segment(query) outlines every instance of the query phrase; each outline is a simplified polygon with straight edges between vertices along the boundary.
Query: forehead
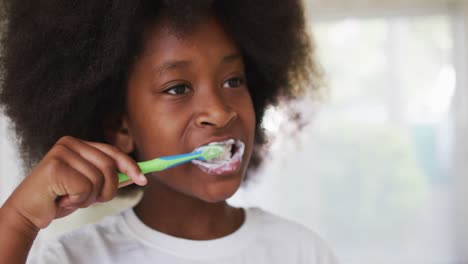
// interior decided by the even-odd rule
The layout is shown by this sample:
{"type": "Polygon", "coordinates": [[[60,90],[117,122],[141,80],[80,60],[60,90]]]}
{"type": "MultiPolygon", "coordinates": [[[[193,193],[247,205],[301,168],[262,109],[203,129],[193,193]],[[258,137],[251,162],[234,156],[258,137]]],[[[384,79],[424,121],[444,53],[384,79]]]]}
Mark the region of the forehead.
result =
{"type": "Polygon", "coordinates": [[[189,57],[196,53],[202,53],[206,56],[215,56],[221,54],[226,54],[239,53],[240,51],[232,38],[224,28],[218,19],[214,15],[209,15],[200,20],[194,27],[186,31],[177,30],[173,27],[168,19],[162,19],[152,24],[146,29],[144,37],[144,55],[156,55],[160,58],[189,57]]]}

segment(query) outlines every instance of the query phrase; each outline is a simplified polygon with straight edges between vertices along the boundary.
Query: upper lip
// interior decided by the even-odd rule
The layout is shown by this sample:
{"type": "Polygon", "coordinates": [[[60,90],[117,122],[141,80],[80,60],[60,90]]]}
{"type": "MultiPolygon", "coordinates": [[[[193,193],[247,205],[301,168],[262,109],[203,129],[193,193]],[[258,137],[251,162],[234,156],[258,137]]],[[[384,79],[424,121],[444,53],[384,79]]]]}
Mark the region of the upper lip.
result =
{"type": "Polygon", "coordinates": [[[224,136],[212,137],[195,148],[198,148],[202,146],[206,145],[213,142],[220,142],[225,141],[231,139],[238,140],[238,138],[232,135],[226,135],[224,136]]]}

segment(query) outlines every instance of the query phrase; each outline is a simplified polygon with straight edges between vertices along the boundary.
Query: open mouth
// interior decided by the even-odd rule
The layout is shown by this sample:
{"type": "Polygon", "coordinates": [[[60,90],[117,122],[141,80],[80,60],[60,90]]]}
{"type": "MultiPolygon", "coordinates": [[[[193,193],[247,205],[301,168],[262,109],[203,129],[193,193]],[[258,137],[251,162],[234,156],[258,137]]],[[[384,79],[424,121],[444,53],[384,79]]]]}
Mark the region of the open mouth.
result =
{"type": "Polygon", "coordinates": [[[194,160],[191,162],[205,172],[211,174],[216,174],[218,175],[223,173],[236,171],[240,165],[244,151],[245,145],[241,140],[230,139],[225,141],[219,142],[212,142],[207,145],[214,145],[214,144],[222,146],[224,149],[223,154],[209,161],[194,160]]]}

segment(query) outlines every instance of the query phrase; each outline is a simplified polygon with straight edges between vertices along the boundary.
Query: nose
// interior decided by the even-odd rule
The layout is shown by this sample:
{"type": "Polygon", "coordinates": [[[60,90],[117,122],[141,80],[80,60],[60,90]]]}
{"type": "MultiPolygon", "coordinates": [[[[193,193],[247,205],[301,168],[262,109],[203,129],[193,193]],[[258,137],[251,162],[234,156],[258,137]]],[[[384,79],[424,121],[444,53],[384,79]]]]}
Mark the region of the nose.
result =
{"type": "Polygon", "coordinates": [[[201,109],[198,113],[195,118],[195,122],[198,127],[206,127],[221,128],[225,127],[230,123],[237,119],[238,114],[233,108],[226,104],[220,96],[216,95],[210,95],[209,97],[205,96],[202,100],[203,105],[199,108],[201,109]]]}

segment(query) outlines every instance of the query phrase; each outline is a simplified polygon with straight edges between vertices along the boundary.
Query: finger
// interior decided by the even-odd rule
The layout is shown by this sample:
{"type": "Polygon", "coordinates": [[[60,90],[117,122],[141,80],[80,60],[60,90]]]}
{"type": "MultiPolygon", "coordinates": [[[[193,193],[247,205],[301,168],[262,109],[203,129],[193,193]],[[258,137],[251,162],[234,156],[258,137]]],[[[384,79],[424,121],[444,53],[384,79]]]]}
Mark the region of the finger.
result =
{"type": "Polygon", "coordinates": [[[64,143],[67,144],[76,151],[77,154],[86,160],[99,170],[100,174],[103,178],[102,185],[98,186],[99,193],[96,198],[98,202],[103,202],[112,200],[115,196],[118,188],[117,166],[116,161],[110,157],[110,156],[96,148],[77,139],[72,139],[64,143]]]}
{"type": "Polygon", "coordinates": [[[77,208],[81,204],[87,200],[91,194],[93,188],[93,184],[88,178],[78,171],[64,163],[63,161],[56,161],[60,163],[54,166],[56,169],[56,173],[52,174],[52,180],[53,184],[51,186],[55,195],[60,197],[58,200],[58,206],[65,208],[77,208]]]}
{"type": "Polygon", "coordinates": [[[118,188],[122,188],[127,186],[133,184],[133,181],[131,179],[121,182],[118,183],[118,188]]]}
{"type": "Polygon", "coordinates": [[[107,144],[87,141],[82,141],[85,143],[96,148],[105,153],[114,159],[117,165],[118,170],[128,175],[131,180],[138,185],[143,186],[147,184],[147,178],[142,174],[140,169],[135,161],[130,157],[115,147],[107,144]]]}
{"type": "Polygon", "coordinates": [[[62,144],[58,144],[53,148],[58,148],[55,152],[59,152],[60,158],[62,160],[69,166],[81,173],[83,176],[88,178],[93,185],[92,193],[84,203],[86,205],[94,203],[98,200],[103,188],[105,184],[105,177],[102,171],[98,168],[91,162],[72,150],[67,146],[62,144]]]}

